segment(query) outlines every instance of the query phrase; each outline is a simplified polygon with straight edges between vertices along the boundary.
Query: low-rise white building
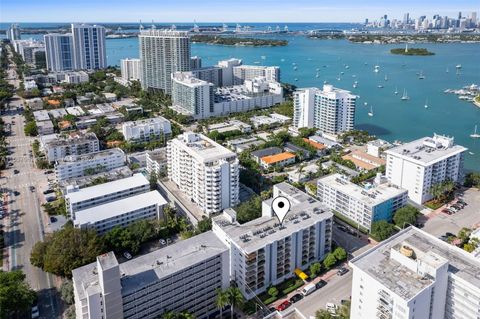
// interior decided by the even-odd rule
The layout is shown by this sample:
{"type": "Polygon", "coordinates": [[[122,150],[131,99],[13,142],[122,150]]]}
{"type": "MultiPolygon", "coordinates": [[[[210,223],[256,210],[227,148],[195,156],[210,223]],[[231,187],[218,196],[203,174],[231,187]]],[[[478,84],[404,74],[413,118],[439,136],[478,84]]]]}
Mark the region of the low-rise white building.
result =
{"type": "Polygon", "coordinates": [[[329,209],[317,200],[285,182],[273,186],[273,198],[262,202],[262,217],[240,225],[236,219],[236,212],[232,209],[225,210],[222,215],[214,217],[212,221],[212,230],[230,249],[230,277],[234,279],[246,298],[251,299],[257,294],[264,292],[272,285],[276,285],[295,275],[294,271],[298,268],[304,270],[312,263],[323,259],[331,250],[333,215],[329,209]],[[272,210],[272,200],[278,196],[284,196],[291,202],[291,208],[283,223],[279,222],[272,210]]]}
{"type": "Polygon", "coordinates": [[[126,157],[124,152],[118,148],[111,149],[80,155],[70,155],[58,160],[55,164],[55,174],[57,181],[60,181],[72,178],[81,177],[111,170],[125,165],[126,157]]]}
{"type": "Polygon", "coordinates": [[[373,222],[382,220],[391,221],[396,210],[406,205],[408,197],[407,190],[395,186],[388,183],[378,174],[373,185],[369,184],[362,187],[351,182],[348,178],[341,174],[335,173],[319,179],[317,185],[317,196],[323,203],[337,212],[370,231],[373,222]]]}
{"type": "Polygon", "coordinates": [[[72,218],[74,217],[76,212],[125,198],[147,192],[150,190],[150,184],[143,174],[138,173],[132,176],[106,183],[80,189],[80,188],[72,186],[67,187],[65,197],[66,209],[72,218]]]}
{"type": "Polygon", "coordinates": [[[132,140],[137,141],[147,141],[157,139],[162,139],[165,141],[171,136],[172,132],[171,126],[170,122],[166,119],[160,116],[156,117],[137,121],[131,121],[123,123],[122,128],[122,132],[126,140],[128,141],[132,140]]]}
{"type": "Polygon", "coordinates": [[[49,120],[45,121],[36,121],[36,123],[38,135],[46,135],[53,134],[54,132],[54,127],[53,123],[49,120]]]}
{"type": "Polygon", "coordinates": [[[131,319],[157,319],[169,311],[177,313],[187,311],[199,319],[206,319],[214,315],[218,310],[215,304],[218,289],[225,289],[229,286],[230,280],[228,272],[229,266],[229,249],[210,231],[188,239],[179,241],[173,244],[119,264],[113,252],[99,256],[96,262],[80,267],[72,271],[75,301],[76,319],[116,318],[131,319]]]}
{"type": "Polygon", "coordinates": [[[352,295],[350,318],[354,319],[377,318],[389,318],[408,319],[415,318],[478,319],[480,300],[480,261],[461,249],[412,226],[405,229],[351,260],[349,265],[353,268],[352,295]]]}
{"type": "Polygon", "coordinates": [[[288,117],[280,114],[274,113],[273,113],[268,116],[262,115],[254,116],[250,119],[253,124],[254,127],[257,128],[263,125],[271,127],[272,126],[282,125],[287,123],[287,122],[291,120],[292,119],[288,117]]]}
{"type": "Polygon", "coordinates": [[[168,176],[170,180],[178,186],[181,191],[191,198],[205,213],[210,214],[222,211],[224,209],[235,206],[239,203],[239,162],[236,154],[205,136],[191,132],[187,132],[169,141],[167,146],[168,176]]]}
{"type": "Polygon", "coordinates": [[[30,110],[41,110],[43,107],[43,101],[41,98],[37,97],[36,98],[26,99],[25,102],[27,106],[28,106],[30,110]]]}
{"type": "Polygon", "coordinates": [[[126,227],[132,223],[139,220],[158,220],[163,219],[163,207],[168,202],[162,197],[158,191],[151,191],[135,195],[75,212],[73,222],[75,227],[83,229],[95,229],[98,234],[102,235],[117,226],[122,227],[126,227]]]}
{"type": "Polygon", "coordinates": [[[68,135],[56,135],[50,138],[43,143],[42,144],[43,149],[49,162],[54,162],[60,160],[69,155],[79,155],[91,153],[99,151],[99,143],[98,139],[94,133],[77,133],[79,132],[68,135]]]}
{"type": "Polygon", "coordinates": [[[448,180],[458,183],[462,183],[464,178],[463,166],[464,160],[464,154],[467,148],[459,145],[454,145],[454,138],[435,134],[433,137],[425,137],[390,149],[385,152],[387,154],[386,175],[389,181],[393,184],[408,190],[409,198],[417,204],[421,204],[431,199],[432,195],[430,191],[432,186],[448,180]]]}
{"type": "Polygon", "coordinates": [[[233,131],[239,131],[242,133],[246,133],[250,132],[252,128],[249,124],[242,122],[238,120],[230,120],[230,121],[212,124],[208,126],[208,133],[215,131],[221,133],[233,131]]]}
{"type": "Polygon", "coordinates": [[[167,174],[167,168],[168,164],[167,157],[167,148],[160,148],[152,151],[146,152],[146,169],[149,174],[155,173],[156,176],[159,177],[167,174]]]}
{"type": "Polygon", "coordinates": [[[384,140],[380,139],[375,139],[377,140],[369,141],[367,144],[367,153],[370,155],[377,157],[384,157],[384,152],[393,146],[392,144],[384,140]]]}

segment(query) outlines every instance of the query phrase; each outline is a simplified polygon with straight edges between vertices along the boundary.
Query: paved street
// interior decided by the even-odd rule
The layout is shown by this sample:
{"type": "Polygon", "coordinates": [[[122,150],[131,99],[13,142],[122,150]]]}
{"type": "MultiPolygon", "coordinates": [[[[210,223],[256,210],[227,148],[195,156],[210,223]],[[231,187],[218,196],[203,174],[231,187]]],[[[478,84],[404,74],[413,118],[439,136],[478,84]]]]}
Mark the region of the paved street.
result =
{"type": "MultiPolygon", "coordinates": [[[[0,181],[1,188],[9,195],[8,208],[8,215],[3,221],[6,226],[6,243],[7,251],[4,261],[4,270],[20,269],[26,274],[27,280],[32,288],[39,292],[39,303],[41,318],[58,318],[58,298],[54,286],[54,277],[31,265],[29,260],[30,252],[34,244],[44,238],[43,218],[47,218],[41,213],[40,196],[36,190],[30,191],[31,185],[37,189],[39,185],[46,182],[46,176],[39,170],[34,168],[33,159],[30,154],[32,139],[24,135],[24,121],[18,109],[23,102],[16,94],[11,100],[5,113],[2,117],[5,123],[11,123],[11,135],[7,137],[10,152],[9,161],[14,164],[3,171],[0,181]],[[17,175],[13,170],[18,170],[17,175]]],[[[18,81],[10,79],[10,82],[18,87],[18,81]]],[[[14,79],[15,75],[10,69],[9,77],[14,79]]]]}

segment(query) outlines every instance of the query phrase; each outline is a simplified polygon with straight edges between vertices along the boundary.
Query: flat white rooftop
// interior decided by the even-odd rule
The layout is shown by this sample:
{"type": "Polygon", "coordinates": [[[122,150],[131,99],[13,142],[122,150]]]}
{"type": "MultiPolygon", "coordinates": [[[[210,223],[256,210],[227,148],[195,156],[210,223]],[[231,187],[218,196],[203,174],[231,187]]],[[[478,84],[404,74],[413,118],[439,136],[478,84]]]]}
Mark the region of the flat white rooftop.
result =
{"type": "Polygon", "coordinates": [[[349,181],[345,176],[337,173],[318,179],[318,183],[322,183],[352,197],[361,202],[368,204],[373,207],[395,197],[407,192],[408,191],[388,183],[384,183],[377,185],[367,185],[366,187],[362,187],[349,181]]]}
{"type": "Polygon", "coordinates": [[[104,204],[100,205],[76,212],[74,222],[75,225],[81,225],[89,223],[93,223],[104,220],[152,205],[156,204],[160,206],[167,204],[167,201],[162,197],[158,191],[152,191],[140,194],[104,204]]]}
{"type": "Polygon", "coordinates": [[[453,138],[451,138],[435,134],[434,137],[424,137],[402,145],[389,149],[385,153],[411,161],[421,165],[430,165],[454,155],[461,153],[467,150],[465,147],[453,144],[453,138]]]}
{"type": "Polygon", "coordinates": [[[66,194],[65,198],[69,200],[71,204],[74,203],[104,196],[113,193],[127,190],[133,188],[149,185],[149,182],[146,177],[142,174],[138,173],[130,177],[94,186],[85,188],[66,194]]]}
{"type": "Polygon", "coordinates": [[[173,139],[168,142],[176,145],[182,148],[199,161],[202,162],[209,162],[223,159],[228,158],[236,157],[236,154],[202,134],[192,133],[194,132],[186,132],[173,139]]]}

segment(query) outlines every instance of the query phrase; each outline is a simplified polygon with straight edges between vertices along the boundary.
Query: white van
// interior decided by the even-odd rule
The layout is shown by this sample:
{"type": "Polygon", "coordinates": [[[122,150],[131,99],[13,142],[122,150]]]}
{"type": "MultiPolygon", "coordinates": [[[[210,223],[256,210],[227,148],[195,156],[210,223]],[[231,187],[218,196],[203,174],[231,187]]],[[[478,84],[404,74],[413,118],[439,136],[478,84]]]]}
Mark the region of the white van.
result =
{"type": "Polygon", "coordinates": [[[307,285],[302,289],[302,293],[305,297],[306,296],[310,294],[316,290],[316,288],[315,284],[312,283],[307,285]]]}

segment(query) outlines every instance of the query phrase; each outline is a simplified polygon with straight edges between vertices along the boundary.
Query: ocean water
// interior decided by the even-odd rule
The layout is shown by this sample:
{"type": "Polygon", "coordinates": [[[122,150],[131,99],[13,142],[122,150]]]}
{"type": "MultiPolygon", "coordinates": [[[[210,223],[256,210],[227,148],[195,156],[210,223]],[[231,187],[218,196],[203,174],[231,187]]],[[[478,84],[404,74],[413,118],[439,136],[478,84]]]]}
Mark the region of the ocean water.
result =
{"type": "MultiPolygon", "coordinates": [[[[346,40],[321,40],[292,35],[278,35],[269,37],[289,40],[289,45],[285,47],[248,47],[220,46],[204,44],[192,44],[192,54],[202,57],[203,66],[215,64],[218,60],[234,57],[242,59],[245,64],[276,65],[281,67],[281,81],[294,84],[299,87],[322,86],[325,80],[337,87],[349,90],[360,96],[356,111],[356,126],[389,141],[399,140],[407,141],[436,133],[454,136],[456,143],[470,148],[465,157],[465,169],[480,171],[480,139],[472,139],[469,135],[473,132],[475,124],[480,127],[480,108],[471,103],[459,100],[456,95],[442,93],[446,89],[457,89],[473,83],[480,84],[480,44],[416,44],[409,47],[424,47],[434,52],[434,56],[421,57],[392,55],[390,49],[401,45],[372,45],[351,43],[346,40]],[[400,99],[405,88],[411,100],[404,101],[400,99]],[[456,74],[456,64],[462,64],[461,74],[456,74]],[[380,65],[380,73],[373,72],[374,65],[380,65]],[[418,72],[425,74],[425,80],[418,79],[418,72]],[[370,105],[375,116],[369,118],[370,105]],[[358,81],[358,88],[352,88],[354,81],[358,81]],[[294,70],[292,63],[296,64],[298,70],[294,70]],[[393,94],[397,88],[399,95],[393,94]],[[381,84],[385,88],[377,88],[381,84]],[[388,81],[384,81],[387,74],[388,81]],[[425,108],[427,101],[429,108],[425,108]]],[[[138,38],[127,39],[107,39],[107,53],[109,65],[119,65],[119,60],[128,57],[138,57],[138,38]]],[[[346,29],[356,25],[306,24],[289,25],[289,30],[302,30],[335,28],[346,29]]],[[[257,28],[266,28],[268,24],[258,24],[257,28]]],[[[36,34],[34,38],[43,38],[36,34]]]]}

